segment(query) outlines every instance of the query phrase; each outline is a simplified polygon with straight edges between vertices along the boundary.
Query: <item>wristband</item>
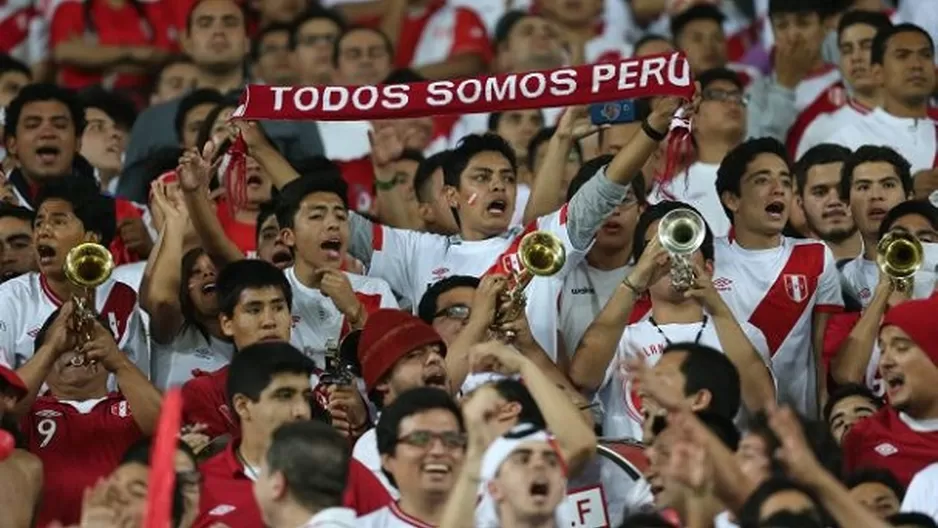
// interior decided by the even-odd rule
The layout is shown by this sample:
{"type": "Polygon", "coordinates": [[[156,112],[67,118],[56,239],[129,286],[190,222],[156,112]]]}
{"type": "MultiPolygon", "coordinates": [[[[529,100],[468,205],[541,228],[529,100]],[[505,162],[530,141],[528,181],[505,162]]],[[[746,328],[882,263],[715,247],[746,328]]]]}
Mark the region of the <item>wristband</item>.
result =
{"type": "Polygon", "coordinates": [[[641,126],[642,131],[651,139],[659,143],[664,140],[667,136],[669,132],[660,132],[654,129],[649,123],[647,119],[642,121],[641,126]]]}
{"type": "Polygon", "coordinates": [[[631,282],[627,276],[622,280],[622,284],[632,291],[637,298],[645,293],[633,284],[631,282]]]}
{"type": "Polygon", "coordinates": [[[376,178],[374,181],[375,188],[380,191],[388,191],[394,189],[397,185],[396,178],[389,181],[383,181],[376,178]]]}

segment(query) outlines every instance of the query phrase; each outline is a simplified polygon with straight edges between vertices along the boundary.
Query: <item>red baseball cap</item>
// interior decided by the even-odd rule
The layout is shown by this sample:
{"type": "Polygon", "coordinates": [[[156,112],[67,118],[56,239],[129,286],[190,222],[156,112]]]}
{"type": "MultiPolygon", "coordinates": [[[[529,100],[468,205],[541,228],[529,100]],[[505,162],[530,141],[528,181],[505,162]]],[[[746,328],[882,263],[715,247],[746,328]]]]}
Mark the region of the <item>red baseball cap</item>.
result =
{"type": "Polygon", "coordinates": [[[5,391],[9,389],[16,393],[18,400],[25,396],[28,392],[27,386],[25,384],[15,371],[0,364],[0,379],[4,381],[4,386],[0,387],[0,390],[5,391]]]}

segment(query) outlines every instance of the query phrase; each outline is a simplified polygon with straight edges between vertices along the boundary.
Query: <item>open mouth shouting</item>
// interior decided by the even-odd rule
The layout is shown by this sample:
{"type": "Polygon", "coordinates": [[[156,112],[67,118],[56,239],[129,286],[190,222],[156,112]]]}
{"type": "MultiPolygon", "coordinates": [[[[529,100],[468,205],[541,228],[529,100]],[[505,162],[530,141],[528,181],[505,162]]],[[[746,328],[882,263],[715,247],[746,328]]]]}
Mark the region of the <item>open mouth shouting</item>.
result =
{"type": "Polygon", "coordinates": [[[293,257],[290,251],[285,248],[281,248],[276,251],[271,257],[271,263],[277,267],[281,269],[285,269],[293,264],[293,257]]]}
{"type": "Polygon", "coordinates": [[[41,243],[36,246],[37,259],[40,266],[45,267],[54,264],[56,255],[56,251],[53,247],[46,244],[41,244],[41,243]]]}
{"type": "Polygon", "coordinates": [[[434,370],[424,375],[423,381],[424,387],[433,387],[446,389],[448,386],[448,379],[446,373],[440,369],[434,369],[434,370]]]}
{"type": "Polygon", "coordinates": [[[337,237],[333,237],[322,242],[320,247],[329,259],[337,260],[341,259],[342,244],[340,239],[337,237]]]}
{"type": "Polygon", "coordinates": [[[246,185],[249,187],[253,187],[257,188],[263,186],[264,180],[260,173],[254,172],[248,172],[246,179],[246,185]]]}
{"type": "Polygon", "coordinates": [[[780,201],[773,201],[766,206],[765,210],[767,214],[771,220],[780,222],[784,220],[784,214],[786,208],[784,202],[780,201]]]}
{"type": "Polygon", "coordinates": [[[201,287],[201,291],[203,295],[205,295],[214,294],[216,290],[216,285],[214,282],[210,282],[205,284],[201,287]]]}
{"type": "Polygon", "coordinates": [[[43,146],[36,149],[36,155],[41,164],[46,165],[51,165],[56,163],[62,151],[58,147],[52,146],[43,146]]]}
{"type": "Polygon", "coordinates": [[[905,378],[903,374],[894,372],[883,373],[883,380],[886,386],[886,393],[892,400],[898,392],[904,388],[905,384],[905,378]]]}
{"type": "Polygon", "coordinates": [[[550,484],[548,479],[544,477],[539,477],[533,481],[529,488],[529,493],[536,502],[542,502],[548,499],[550,492],[550,484]]]}
{"type": "Polygon", "coordinates": [[[504,216],[507,212],[507,203],[505,200],[497,199],[490,202],[486,208],[487,213],[492,216],[500,217],[504,216]]]}

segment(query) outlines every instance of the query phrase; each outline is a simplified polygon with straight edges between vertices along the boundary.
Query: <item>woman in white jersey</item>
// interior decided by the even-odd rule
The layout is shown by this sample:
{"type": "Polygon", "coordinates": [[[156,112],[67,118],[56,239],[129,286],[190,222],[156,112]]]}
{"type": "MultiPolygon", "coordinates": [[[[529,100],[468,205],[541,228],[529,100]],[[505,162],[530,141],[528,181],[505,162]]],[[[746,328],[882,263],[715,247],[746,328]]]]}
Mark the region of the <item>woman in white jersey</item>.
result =
{"type": "Polygon", "coordinates": [[[722,300],[709,277],[713,256],[713,238],[708,226],[702,245],[689,259],[696,269],[696,283],[686,292],[675,291],[670,274],[670,259],[658,241],[658,221],[671,211],[695,208],[680,202],[660,202],[644,211],[637,224],[633,244],[636,266],[618,287],[601,313],[585,333],[571,364],[571,379],[582,389],[597,391],[605,409],[604,435],[641,438],[643,418],[641,403],[630,383],[619,374],[619,364],[630,358],[641,359],[650,366],[658,362],[664,350],[673,344],[684,342],[713,348],[723,352],[739,372],[743,404],[751,411],[762,410],[775,399],[774,385],[767,365],[767,346],[762,332],[747,323],[739,323],[722,300]],[[636,301],[647,293],[651,303],[651,318],[633,324],[627,324],[636,301]]]}

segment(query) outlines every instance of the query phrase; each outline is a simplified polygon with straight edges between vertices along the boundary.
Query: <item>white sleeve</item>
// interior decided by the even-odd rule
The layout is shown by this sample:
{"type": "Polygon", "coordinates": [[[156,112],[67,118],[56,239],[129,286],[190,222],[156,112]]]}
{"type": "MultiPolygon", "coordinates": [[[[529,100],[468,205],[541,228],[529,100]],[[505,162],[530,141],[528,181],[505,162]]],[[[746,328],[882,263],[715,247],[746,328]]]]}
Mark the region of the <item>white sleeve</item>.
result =
{"type": "Polygon", "coordinates": [[[837,268],[833,254],[829,247],[824,246],[824,268],[822,273],[818,280],[818,284],[816,302],[814,311],[833,312],[841,311],[844,306],[844,301],[842,291],[840,274],[837,268]]]}
{"type": "Polygon", "coordinates": [[[434,243],[438,236],[414,231],[394,228],[374,223],[372,241],[373,251],[368,272],[370,276],[377,277],[386,281],[392,290],[410,301],[415,307],[419,300],[419,294],[423,292],[415,283],[413,272],[416,268],[417,261],[420,250],[423,246],[434,243]]]}
{"type": "MultiPolygon", "coordinates": [[[[20,324],[14,310],[11,302],[2,302],[0,305],[0,365],[13,369],[17,368],[17,363],[15,355],[16,338],[17,330],[20,324]]],[[[5,290],[7,294],[13,293],[8,289],[5,290]]]]}
{"type": "Polygon", "coordinates": [[[743,320],[740,324],[743,331],[766,366],[772,379],[773,384],[777,392],[778,386],[778,382],[772,367],[770,350],[764,334],[759,328],[743,320]]]}
{"type": "Polygon", "coordinates": [[[617,379],[619,369],[619,365],[623,359],[629,357],[628,350],[628,338],[631,326],[630,324],[625,329],[616,346],[616,349],[613,357],[607,366],[602,383],[596,392],[603,390],[607,385],[617,379]]]}
{"type": "Polygon", "coordinates": [[[387,282],[379,279],[378,288],[378,292],[381,296],[380,305],[381,308],[390,308],[397,309],[400,307],[396,297],[387,282]]]}
{"type": "Polygon", "coordinates": [[[806,151],[819,144],[824,142],[830,135],[831,131],[829,125],[832,119],[829,114],[820,114],[807,126],[797,146],[796,153],[796,160],[800,159],[806,151]]]}
{"type": "Polygon", "coordinates": [[[906,493],[901,505],[900,511],[905,512],[917,512],[927,515],[938,523],[938,501],[935,500],[938,495],[938,464],[933,464],[918,472],[913,478],[907,489],[906,493]]]}
{"type": "Polygon", "coordinates": [[[127,327],[124,333],[124,339],[122,340],[121,349],[136,366],[149,378],[151,370],[150,359],[150,351],[148,335],[146,324],[141,316],[143,312],[138,305],[133,311],[127,323],[127,327]]]}

